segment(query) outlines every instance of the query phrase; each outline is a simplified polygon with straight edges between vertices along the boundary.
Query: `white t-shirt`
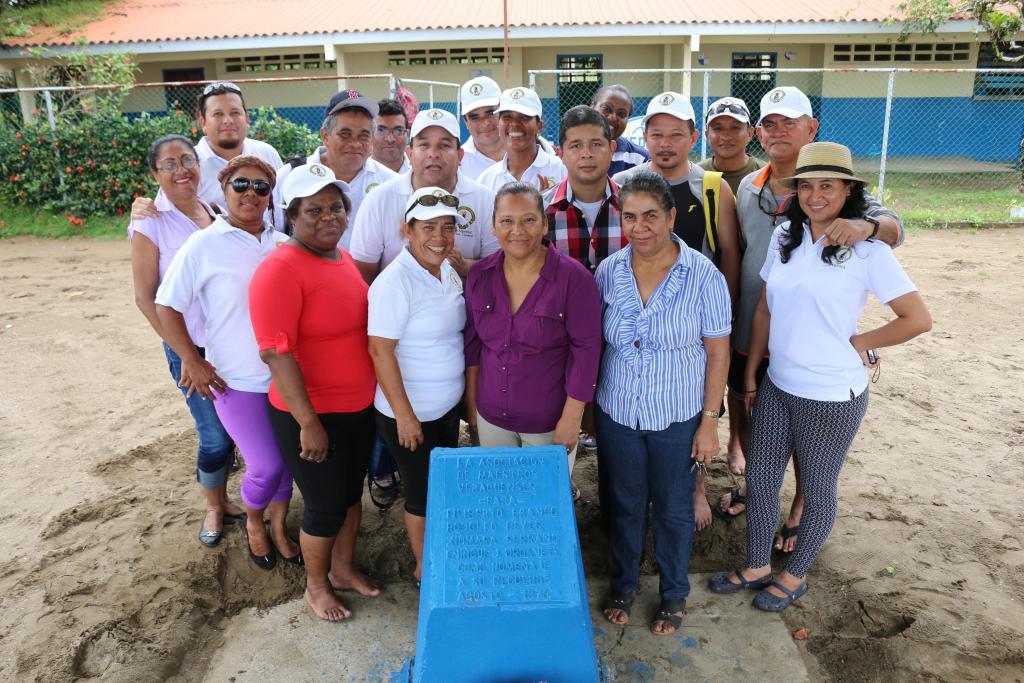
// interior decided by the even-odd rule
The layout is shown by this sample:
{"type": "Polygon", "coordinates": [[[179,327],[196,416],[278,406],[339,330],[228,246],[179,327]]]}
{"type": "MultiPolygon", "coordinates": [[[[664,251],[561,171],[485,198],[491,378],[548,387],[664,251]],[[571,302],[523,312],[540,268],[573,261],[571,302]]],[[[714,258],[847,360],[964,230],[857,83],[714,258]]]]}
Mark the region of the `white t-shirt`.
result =
{"type": "MultiPolygon", "coordinates": [[[[584,202],[574,197],[571,202],[582,212],[585,217],[587,222],[587,226],[596,226],[597,217],[601,207],[605,202],[604,198],[595,202],[584,202]]],[[[567,192],[571,193],[571,184],[567,192]]]]}
{"type": "Polygon", "coordinates": [[[495,160],[485,155],[476,148],[474,141],[471,136],[462,146],[464,154],[460,164],[460,172],[465,176],[474,180],[478,180],[481,174],[491,166],[495,164],[495,160]]]}
{"type": "MultiPolygon", "coordinates": [[[[407,200],[414,192],[411,172],[388,181],[367,198],[355,220],[349,250],[354,259],[368,263],[380,263],[382,270],[402,252],[405,242],[401,234],[407,200]]],[[[492,230],[494,193],[466,176],[459,170],[454,194],[459,198],[458,210],[466,222],[457,222],[455,244],[465,259],[479,259],[499,251],[499,246],[492,230]]]]}
{"type": "MultiPolygon", "coordinates": [[[[421,422],[439,419],[458,403],[464,391],[464,371],[463,332],[466,316],[461,279],[447,262],[442,262],[440,279],[436,278],[420,265],[406,248],[374,281],[369,290],[368,335],[399,340],[395,351],[406,393],[417,417],[421,422]]],[[[375,408],[387,416],[394,418],[394,413],[378,383],[374,401],[375,408]]]]}
{"type": "Polygon", "coordinates": [[[810,229],[804,226],[804,240],[791,254],[787,264],[779,259],[779,241],[788,226],[787,221],[774,230],[760,275],[767,285],[766,295],[771,317],[769,337],[770,362],[768,372],[773,383],[785,392],[808,399],[826,401],[849,401],[867,388],[868,375],[860,357],[848,340],[857,332],[857,323],[870,291],[884,304],[916,289],[886,244],[880,241],[859,241],[851,247],[841,247],[829,264],[821,260],[824,238],[814,244],[810,229]]]}
{"type": "MultiPolygon", "coordinates": [[[[198,197],[209,204],[215,204],[221,207],[226,207],[223,190],[218,179],[219,172],[225,168],[229,161],[217,155],[209,145],[207,137],[205,135],[195,146],[200,165],[200,185],[198,189],[198,197]]],[[[264,161],[273,169],[277,170],[282,164],[281,158],[276,150],[268,143],[248,138],[244,138],[242,148],[242,155],[254,155],[264,161]]],[[[280,186],[280,178],[277,178],[277,185],[280,186]]],[[[277,200],[277,195],[275,191],[275,205],[277,200]]]]}
{"type": "MultiPolygon", "coordinates": [[[[371,158],[367,158],[363,167],[349,183],[350,190],[348,194],[351,204],[351,211],[348,217],[348,228],[339,240],[338,247],[348,250],[352,237],[352,231],[356,215],[367,193],[398,175],[393,171],[371,158]]],[[[284,214],[285,205],[280,190],[283,186],[283,181],[293,169],[290,164],[284,164],[278,171],[277,182],[274,193],[274,200],[277,215],[275,224],[283,230],[285,225],[284,214]]],[[[322,164],[321,156],[327,149],[321,146],[307,157],[307,164],[322,164]]]]}
{"type": "Polygon", "coordinates": [[[162,280],[156,295],[155,302],[183,313],[198,299],[205,317],[206,357],[230,388],[241,391],[267,393],[271,378],[268,366],[261,359],[251,323],[248,301],[249,283],[257,268],[287,236],[265,223],[260,239],[233,226],[222,216],[218,216],[208,228],[195,232],[178,251],[162,280]]]}
{"type": "Polygon", "coordinates": [[[518,179],[509,172],[507,155],[500,161],[494,163],[479,176],[478,182],[495,192],[507,183],[519,180],[536,185],[542,192],[552,186],[557,186],[567,175],[567,170],[559,158],[544,151],[542,147],[538,146],[536,156],[532,164],[523,172],[522,177],[518,179]]]}

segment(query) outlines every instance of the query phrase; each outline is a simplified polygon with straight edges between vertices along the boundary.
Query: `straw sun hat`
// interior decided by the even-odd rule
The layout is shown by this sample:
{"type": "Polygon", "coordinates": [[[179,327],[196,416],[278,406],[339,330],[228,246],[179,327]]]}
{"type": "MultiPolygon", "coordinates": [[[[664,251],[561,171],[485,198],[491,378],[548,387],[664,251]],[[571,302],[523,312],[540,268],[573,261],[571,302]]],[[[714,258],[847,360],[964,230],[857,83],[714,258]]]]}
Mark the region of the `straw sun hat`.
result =
{"type": "Polygon", "coordinates": [[[853,175],[852,156],[849,148],[841,144],[830,142],[815,142],[805,145],[799,152],[795,174],[791,177],[782,179],[782,183],[790,187],[794,187],[799,179],[812,178],[832,178],[860,182],[866,182],[853,175]]]}

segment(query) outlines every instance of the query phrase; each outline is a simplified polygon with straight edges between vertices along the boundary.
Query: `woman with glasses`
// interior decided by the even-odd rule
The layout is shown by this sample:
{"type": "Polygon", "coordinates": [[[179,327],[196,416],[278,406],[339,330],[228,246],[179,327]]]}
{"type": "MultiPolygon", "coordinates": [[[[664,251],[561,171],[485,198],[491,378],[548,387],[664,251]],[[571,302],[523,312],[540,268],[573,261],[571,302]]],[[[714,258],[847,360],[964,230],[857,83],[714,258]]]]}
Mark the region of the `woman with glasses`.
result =
{"type": "Polygon", "coordinates": [[[421,577],[430,451],[437,447],[457,447],[459,434],[459,406],[464,390],[463,330],[466,318],[461,279],[447,260],[455,245],[456,223],[463,220],[457,212],[458,198],[438,187],[425,187],[414,192],[407,203],[402,233],[407,247],[386,267],[369,288],[369,347],[378,380],[374,402],[378,429],[398,465],[405,495],[405,524],[415,559],[414,582],[418,585],[421,577]]]}
{"type": "Polygon", "coordinates": [[[305,599],[318,617],[331,622],[349,618],[351,611],[334,596],[334,590],[355,589],[364,595],[379,595],[379,586],[353,567],[353,557],[361,516],[361,492],[374,437],[372,404],[375,378],[367,347],[367,288],[348,253],[336,246],[348,226],[348,186],[323,164],[308,164],[295,167],[280,186],[292,237],[260,265],[249,287],[249,308],[260,354],[271,371],[270,418],[281,451],[302,494],[305,505],[300,540],[307,573],[305,599]]]}
{"type": "MultiPolygon", "coordinates": [[[[547,224],[540,192],[533,184],[517,181],[501,186],[494,199],[493,231],[502,250],[473,264],[466,282],[467,323],[465,330],[466,387],[467,415],[471,433],[484,447],[562,445],[568,451],[568,469],[571,476],[584,406],[593,399],[601,353],[601,313],[597,290],[589,270],[576,260],[559,252],[547,240],[547,224]]],[[[579,498],[579,490],[572,485],[573,499],[579,498]]]]}
{"type": "MultiPolygon", "coordinates": [[[[200,174],[195,148],[189,139],[180,135],[165,135],[153,141],[147,152],[147,164],[159,187],[154,203],[155,216],[131,221],[128,228],[131,251],[132,273],[136,304],[154,330],[161,338],[170,373],[177,385],[181,378],[181,358],[168,344],[156,311],[155,297],[159,286],[177,252],[191,235],[212,225],[216,216],[210,207],[197,196],[200,174]]],[[[183,387],[187,405],[193,418],[198,438],[196,477],[206,497],[206,512],[199,528],[199,542],[206,547],[220,543],[225,518],[233,521],[241,516],[242,510],[227,497],[226,485],[234,444],[221,424],[211,402],[183,387]]],[[[195,301],[184,313],[183,318],[191,346],[201,358],[205,353],[205,323],[201,306],[195,301]]]]}
{"type": "Polygon", "coordinates": [[[647,533],[649,506],[652,512],[655,554],[659,568],[661,602],[649,628],[654,635],[670,635],[680,628],[690,587],[687,574],[695,526],[693,496],[698,476],[719,450],[718,424],[728,368],[731,303],[725,279],[710,260],[686,245],[673,231],[676,210],[670,186],[659,174],[641,169],[620,190],[621,222],[630,245],[601,262],[595,277],[602,298],[605,347],[595,408],[599,459],[606,482],[613,570],[604,614],[613,624],[626,625],[639,583],[639,564],[647,533]]]}
{"type": "Polygon", "coordinates": [[[836,517],[838,476],[868,405],[868,367],[874,366],[873,348],[901,344],[931,329],[931,318],[921,297],[886,244],[873,238],[844,246],[828,236],[836,218],[856,220],[865,216],[864,182],[853,174],[850,149],[833,142],[810,143],[801,149],[794,174],[785,181],[797,194],[786,211],[786,221],[774,230],[760,275],[764,283],[754,319],[749,358],[744,372],[746,408],[753,408],[747,476],[747,566],[734,572],[717,574],[709,579],[712,592],[733,593],[748,588],[759,589],[753,605],[763,611],[779,612],[807,592],[806,574],[829,535],[836,517]],[[796,546],[784,572],[774,576],[771,561],[772,542],[780,512],[779,494],[791,453],[799,463],[805,503],[796,546]],[[897,318],[875,329],[858,332],[858,322],[869,292],[891,308],[897,318]],[[757,382],[758,361],[768,351],[772,359],[763,382],[757,382]]]}
{"type": "Polygon", "coordinates": [[[269,419],[267,394],[271,374],[260,358],[250,319],[248,301],[248,285],[257,267],[287,237],[263,221],[276,173],[265,162],[254,156],[239,156],[230,161],[219,177],[227,206],[227,213],[218,216],[209,227],[191,236],[178,252],[167,271],[156,294],[157,316],[164,338],[181,359],[181,386],[213,404],[222,424],[237,445],[247,466],[240,491],[246,510],[246,526],[251,560],[261,569],[270,570],[275,566],[278,551],[286,561],[301,564],[299,549],[288,536],[285,521],[292,490],[292,479],[279,451],[269,419]],[[205,319],[206,358],[201,357],[188,335],[184,315],[198,301],[205,319]],[[264,520],[264,510],[270,508],[271,530],[268,536],[264,520]]]}

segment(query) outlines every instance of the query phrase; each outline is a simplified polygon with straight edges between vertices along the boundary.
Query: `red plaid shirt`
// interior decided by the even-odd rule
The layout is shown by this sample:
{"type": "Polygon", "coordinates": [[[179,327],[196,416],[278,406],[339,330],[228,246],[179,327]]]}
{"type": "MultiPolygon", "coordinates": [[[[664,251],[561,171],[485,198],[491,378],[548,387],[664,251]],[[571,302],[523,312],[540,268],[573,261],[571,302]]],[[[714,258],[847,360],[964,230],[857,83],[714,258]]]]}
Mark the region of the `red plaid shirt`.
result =
{"type": "Polygon", "coordinates": [[[569,198],[569,179],[565,178],[557,187],[549,190],[543,194],[548,225],[548,239],[558,251],[575,259],[594,272],[601,261],[626,246],[628,242],[621,229],[619,198],[619,187],[609,179],[604,202],[599,210],[595,226],[588,226],[584,214],[569,198]]]}

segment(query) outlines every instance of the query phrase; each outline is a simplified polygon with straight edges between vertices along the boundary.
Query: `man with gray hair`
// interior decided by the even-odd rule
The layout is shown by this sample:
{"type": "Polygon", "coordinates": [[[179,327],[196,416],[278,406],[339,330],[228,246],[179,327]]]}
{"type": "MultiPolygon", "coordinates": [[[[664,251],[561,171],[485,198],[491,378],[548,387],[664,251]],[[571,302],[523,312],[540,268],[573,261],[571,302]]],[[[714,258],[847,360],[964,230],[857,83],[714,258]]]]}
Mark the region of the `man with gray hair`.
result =
{"type": "MultiPolygon", "coordinates": [[[[318,163],[329,167],[338,179],[348,183],[351,189],[348,194],[352,207],[348,219],[350,229],[345,231],[339,243],[340,247],[348,249],[351,238],[351,227],[366,194],[398,174],[371,158],[374,121],[379,111],[377,102],[352,89],[346,89],[333,96],[325,109],[325,117],[320,130],[322,145],[306,158],[306,163],[318,163]]],[[[287,163],[278,171],[276,188],[280,188],[293,166],[287,163]]],[[[278,224],[283,225],[283,208],[279,190],[275,188],[275,205],[282,216],[278,224]]]]}

